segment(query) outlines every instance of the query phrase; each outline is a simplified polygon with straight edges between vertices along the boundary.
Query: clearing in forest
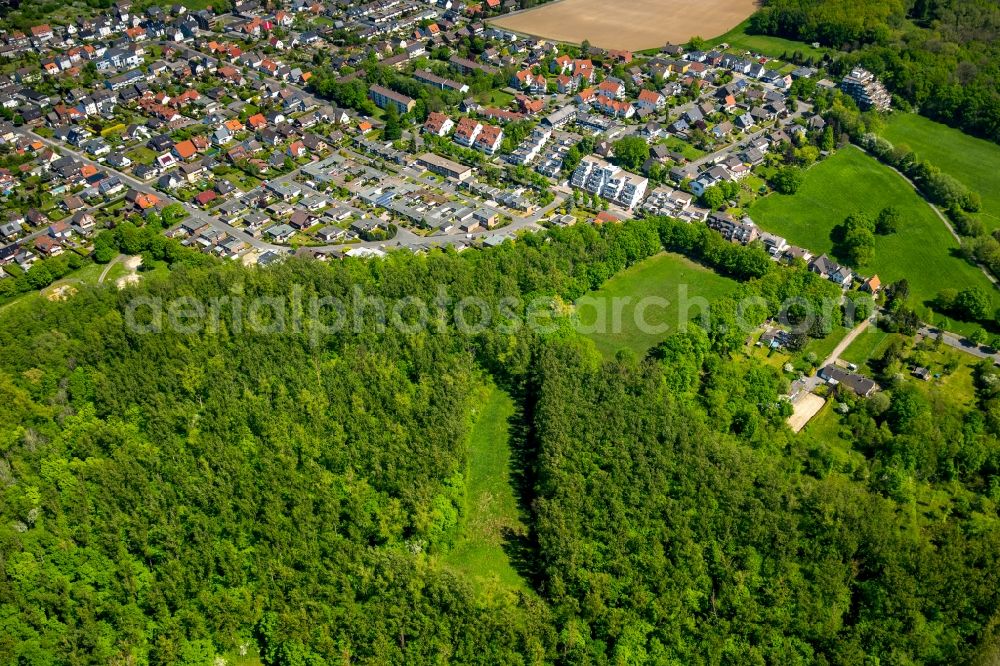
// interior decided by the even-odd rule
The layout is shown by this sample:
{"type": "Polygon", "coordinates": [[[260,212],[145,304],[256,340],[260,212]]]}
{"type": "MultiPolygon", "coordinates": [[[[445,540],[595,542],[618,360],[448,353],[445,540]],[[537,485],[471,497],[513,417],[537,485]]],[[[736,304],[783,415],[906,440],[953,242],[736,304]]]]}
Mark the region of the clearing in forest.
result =
{"type": "Polygon", "coordinates": [[[605,0],[558,0],[536,8],[507,16],[491,22],[499,27],[523,34],[556,41],[579,44],[586,40],[595,46],[608,49],[640,50],[658,48],[669,42],[684,43],[694,36],[716,35],[724,33],[739,24],[752,14],[757,7],[756,0],[632,0],[612,3],[605,0]]]}
{"type": "Polygon", "coordinates": [[[466,477],[466,496],[461,531],[455,545],[445,558],[448,564],[466,574],[479,585],[497,581],[508,588],[527,590],[527,584],[514,568],[508,553],[512,543],[525,538],[528,530],[521,521],[518,504],[511,481],[512,471],[511,465],[510,422],[516,411],[515,404],[509,395],[497,387],[491,387],[470,435],[469,460],[466,477]]]}
{"type": "Polygon", "coordinates": [[[679,330],[681,324],[705,313],[699,304],[710,303],[732,292],[738,283],[677,254],[662,253],[647,259],[612,277],[598,290],[588,294],[577,301],[577,309],[581,331],[594,341],[598,349],[606,356],[612,356],[621,349],[628,349],[641,356],[669,335],[679,330]]]}

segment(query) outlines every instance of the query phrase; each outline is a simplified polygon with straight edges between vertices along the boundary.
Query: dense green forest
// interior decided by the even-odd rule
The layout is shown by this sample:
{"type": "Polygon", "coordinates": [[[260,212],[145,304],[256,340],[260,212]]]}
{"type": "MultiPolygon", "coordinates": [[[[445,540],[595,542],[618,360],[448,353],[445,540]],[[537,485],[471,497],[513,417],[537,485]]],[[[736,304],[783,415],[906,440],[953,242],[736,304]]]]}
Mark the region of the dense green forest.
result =
{"type": "Polygon", "coordinates": [[[880,76],[898,97],[929,117],[1000,143],[1000,6],[992,0],[765,0],[765,6],[752,17],[750,30],[760,33],[777,35],[807,42],[815,41],[848,51],[847,55],[836,60],[835,69],[841,74],[855,64],[862,64],[880,76]]]}
{"type": "MultiPolygon", "coordinates": [[[[478,252],[391,253],[384,261],[290,262],[260,270],[219,264],[187,265],[123,291],[87,288],[66,302],[4,311],[0,324],[0,662],[26,664],[209,664],[217,657],[259,656],[265,664],[390,663],[928,663],[951,664],[997,657],[1000,598],[1000,446],[1000,382],[991,366],[979,368],[977,402],[940,416],[917,394],[890,390],[868,401],[849,398],[853,442],[866,464],[844,468],[823,445],[786,429],[785,381],[773,368],[732,352],[792,294],[817,305],[837,290],[802,266],[778,267],[758,244],[742,249],[699,227],[655,217],[616,225],[555,230],[478,252]],[[471,416],[487,382],[501,385],[518,401],[517,492],[526,510],[529,532],[515,559],[526,589],[480,588],[443,564],[461,523],[471,416]],[[700,326],[671,335],[642,359],[625,354],[606,360],[574,329],[571,302],[625,268],[666,248],[742,280],[738,293],[715,304],[700,326]],[[143,333],[128,325],[135,303],[185,297],[217,303],[217,316],[200,325],[143,333]],[[356,293],[390,300],[417,297],[435,305],[424,327],[381,326],[379,309],[356,293]],[[280,334],[239,325],[240,302],[268,296],[280,334]],[[457,298],[479,297],[495,325],[468,331],[454,324],[457,298]],[[313,296],[342,299],[350,325],[330,334],[319,329],[339,313],[297,308],[313,296]],[[949,507],[943,519],[926,521],[916,503],[922,488],[949,507]],[[540,301],[545,327],[506,326],[540,301]]],[[[835,309],[809,331],[819,337],[842,317],[835,309]]]]}

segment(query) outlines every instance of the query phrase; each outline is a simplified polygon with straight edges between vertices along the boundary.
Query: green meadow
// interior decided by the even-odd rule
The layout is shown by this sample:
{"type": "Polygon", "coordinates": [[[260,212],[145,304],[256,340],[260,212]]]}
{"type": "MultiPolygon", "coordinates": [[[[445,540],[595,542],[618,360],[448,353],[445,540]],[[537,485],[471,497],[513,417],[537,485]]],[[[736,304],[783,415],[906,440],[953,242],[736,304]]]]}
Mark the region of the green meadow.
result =
{"type": "Polygon", "coordinates": [[[581,329],[603,354],[610,356],[623,349],[630,350],[640,356],[677,329],[680,322],[699,316],[702,311],[696,307],[690,308],[685,315],[681,311],[684,293],[688,299],[703,299],[709,303],[732,292],[739,284],[679,255],[664,253],[649,258],[612,277],[602,288],[587,295],[577,303],[581,329]],[[651,303],[644,308],[639,302],[648,297],[665,298],[665,305],[651,303]],[[648,323],[648,327],[640,326],[641,319],[648,323]]]}
{"type": "Polygon", "coordinates": [[[1000,229],[1000,146],[992,142],[970,136],[960,131],[912,113],[893,113],[881,134],[896,146],[907,146],[922,160],[929,162],[979,194],[982,199],[982,209],[978,215],[988,230],[1000,229]]]}
{"type": "Polygon", "coordinates": [[[804,247],[817,254],[826,253],[841,261],[834,251],[832,231],[851,214],[860,211],[876,216],[885,206],[894,205],[903,215],[904,222],[897,234],[876,237],[875,255],[870,265],[853,267],[864,275],[878,274],[884,285],[905,277],[909,281],[913,304],[920,316],[960,333],[967,333],[976,327],[930,313],[929,302],[943,289],[982,286],[993,294],[995,305],[1000,305],[998,294],[981,271],[958,256],[959,244],[949,233],[944,223],[904,178],[856,148],[847,147],[807,170],[804,183],[794,195],[771,194],[756,201],[749,210],[750,215],[761,228],[785,237],[790,243],[804,247]]]}
{"type": "Polygon", "coordinates": [[[511,481],[510,421],[515,413],[515,406],[511,397],[499,388],[490,387],[471,432],[469,443],[469,461],[466,473],[466,497],[459,536],[445,560],[449,565],[467,574],[480,585],[487,586],[498,583],[509,589],[528,590],[526,583],[513,567],[507,550],[512,539],[525,536],[528,530],[520,520],[519,509],[511,481]]]}
{"type": "Polygon", "coordinates": [[[750,51],[774,58],[780,58],[784,55],[789,55],[797,51],[814,58],[822,58],[830,49],[813,47],[809,44],[774,36],[749,34],[747,30],[749,26],[749,19],[720,36],[706,41],[712,46],[727,42],[731,50],[744,51],[750,51]]]}

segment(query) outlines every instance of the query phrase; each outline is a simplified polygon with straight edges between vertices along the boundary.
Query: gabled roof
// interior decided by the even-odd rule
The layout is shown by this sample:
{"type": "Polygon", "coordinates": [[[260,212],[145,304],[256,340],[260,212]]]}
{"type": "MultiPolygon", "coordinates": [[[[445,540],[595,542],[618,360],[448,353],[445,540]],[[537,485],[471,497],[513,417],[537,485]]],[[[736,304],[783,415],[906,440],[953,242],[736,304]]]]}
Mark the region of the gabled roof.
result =
{"type": "Polygon", "coordinates": [[[194,156],[197,151],[193,142],[189,139],[173,145],[173,150],[183,159],[187,159],[194,156]]]}

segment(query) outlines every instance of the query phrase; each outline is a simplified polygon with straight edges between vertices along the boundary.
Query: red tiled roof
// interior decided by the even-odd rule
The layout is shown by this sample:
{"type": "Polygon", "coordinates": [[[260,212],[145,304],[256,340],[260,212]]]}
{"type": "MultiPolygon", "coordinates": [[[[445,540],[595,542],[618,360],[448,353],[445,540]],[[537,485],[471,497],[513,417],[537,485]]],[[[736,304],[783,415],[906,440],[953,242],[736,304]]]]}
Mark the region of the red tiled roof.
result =
{"type": "Polygon", "coordinates": [[[174,151],[183,159],[187,159],[195,155],[197,151],[194,143],[190,140],[184,140],[174,146],[174,151]]]}

